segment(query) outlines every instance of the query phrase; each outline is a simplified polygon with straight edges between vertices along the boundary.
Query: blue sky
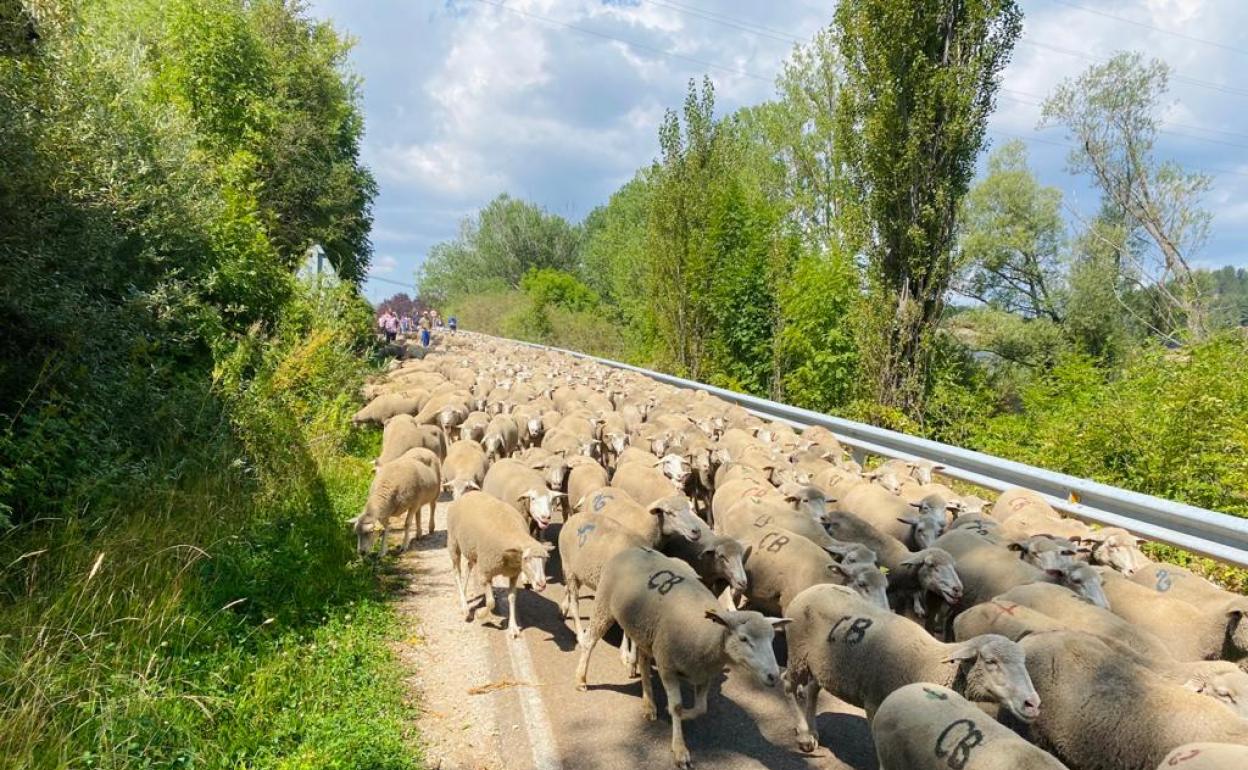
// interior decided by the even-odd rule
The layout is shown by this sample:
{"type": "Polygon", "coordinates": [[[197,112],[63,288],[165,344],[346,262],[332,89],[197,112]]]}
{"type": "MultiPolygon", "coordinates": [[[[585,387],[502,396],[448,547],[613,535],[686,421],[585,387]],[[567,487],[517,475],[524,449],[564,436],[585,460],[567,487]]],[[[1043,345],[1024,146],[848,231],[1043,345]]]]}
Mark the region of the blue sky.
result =
{"type": "MultiPolygon", "coordinates": [[[[365,288],[370,299],[380,299],[413,282],[415,270],[433,244],[454,236],[461,220],[504,190],[577,221],[657,154],[657,125],[665,108],[680,106],[689,78],[713,77],[721,114],[772,97],[775,76],[796,40],[806,40],[830,20],[835,3],[801,0],[311,0],[311,11],[356,38],[353,67],[364,78],[365,157],[378,179],[381,191],[375,209],[373,280],[365,288]]],[[[1028,140],[1032,164],[1043,182],[1062,188],[1073,211],[1095,211],[1097,198],[1086,182],[1065,172],[1066,136],[1061,128],[1037,129],[1038,103],[1059,81],[1120,50],[1138,50],[1169,62],[1174,73],[1158,153],[1216,173],[1205,204],[1214,216],[1210,240],[1194,259],[1201,266],[1248,263],[1248,128],[1240,118],[1248,109],[1248,3],[1241,0],[1020,0],[1026,14],[1023,35],[1005,77],[990,136],[995,145],[1017,136],[1028,140]]]]}

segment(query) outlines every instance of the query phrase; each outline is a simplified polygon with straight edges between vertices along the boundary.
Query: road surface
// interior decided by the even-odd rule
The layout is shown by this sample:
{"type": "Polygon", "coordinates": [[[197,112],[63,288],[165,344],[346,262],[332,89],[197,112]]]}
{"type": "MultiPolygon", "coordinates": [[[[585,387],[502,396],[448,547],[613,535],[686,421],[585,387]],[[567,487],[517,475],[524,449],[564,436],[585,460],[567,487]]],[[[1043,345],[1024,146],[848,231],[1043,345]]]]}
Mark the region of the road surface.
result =
{"type": "MultiPolygon", "coordinates": [[[[507,607],[505,587],[496,586],[497,608],[490,617],[479,598],[474,622],[464,622],[445,550],[445,501],[438,505],[437,528],[400,559],[397,573],[402,582],[399,610],[411,620],[416,632],[397,647],[411,674],[409,681],[421,712],[418,724],[429,767],[447,770],[497,770],[530,766],[542,770],[624,770],[671,767],[670,728],[661,686],[654,687],[660,712],[659,721],[649,722],[642,717],[639,680],[630,680],[614,646],[600,642],[590,666],[588,692],[577,691],[572,682],[578,656],[574,634],[558,612],[562,592],[557,555],[547,569],[552,579],[544,594],[521,590],[518,600],[519,619],[524,629],[521,640],[509,641],[505,628],[507,607]]],[[[821,747],[811,756],[796,749],[791,715],[780,688],[764,689],[745,675],[730,671],[712,690],[708,715],[685,722],[685,737],[696,766],[738,770],[767,767],[773,770],[876,770],[874,752],[862,711],[821,694],[819,725],[821,747]]],[[[582,601],[583,614],[592,609],[592,601],[582,601]]],[[[546,535],[556,541],[558,523],[546,535]]]]}

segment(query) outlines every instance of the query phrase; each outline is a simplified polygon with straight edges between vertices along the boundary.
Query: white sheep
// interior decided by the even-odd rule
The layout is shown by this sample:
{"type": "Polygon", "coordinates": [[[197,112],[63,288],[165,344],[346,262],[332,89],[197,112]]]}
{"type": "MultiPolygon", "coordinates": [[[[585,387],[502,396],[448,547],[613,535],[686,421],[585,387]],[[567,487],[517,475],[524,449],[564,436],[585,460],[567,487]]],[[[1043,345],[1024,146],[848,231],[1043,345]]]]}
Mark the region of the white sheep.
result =
{"type": "Polygon", "coordinates": [[[648,720],[657,718],[652,689],[651,662],[655,665],[667,696],[668,711],[672,721],[672,753],[677,768],[688,769],[692,763],[683,736],[682,720],[705,714],[710,683],[729,662],[749,671],[763,684],[771,688],[779,679],[779,670],[772,647],[775,629],[788,623],[786,619],[768,618],[757,612],[724,610],[688,564],[648,548],[632,548],[615,555],[604,568],[591,621],[579,641],[582,650],[574,678],[578,689],[585,689],[589,661],[597,642],[615,622],[636,645],[643,692],[643,713],[648,720]],[[695,706],[691,711],[683,706],[680,681],[693,685],[695,706]]]}
{"type": "Polygon", "coordinates": [[[833,584],[847,586],[873,604],[884,609],[888,608],[887,579],[874,564],[840,564],[827,551],[804,537],[780,528],[757,530],[756,536],[747,543],[744,562],[747,578],[746,596],[751,607],[767,614],[784,615],[789,604],[805,589],[817,584],[833,584]]]}
{"type": "Polygon", "coordinates": [[[557,500],[563,493],[550,491],[542,474],[522,462],[504,458],[490,466],[481,489],[513,506],[532,521],[537,530],[545,530],[551,522],[557,500]]]}
{"type": "Polygon", "coordinates": [[[1159,636],[1178,660],[1224,659],[1238,661],[1248,656],[1248,597],[1227,593],[1207,602],[1196,604],[1161,593],[1132,581],[1109,569],[1103,571],[1105,593],[1109,597],[1111,611],[1130,622],[1159,636]]]}
{"type": "Polygon", "coordinates": [[[1055,631],[1030,635],[1021,640],[1029,674],[1045,706],[1028,727],[1029,736],[1069,765],[1082,770],[1153,770],[1176,746],[1201,741],[1248,744],[1248,723],[1209,699],[1170,682],[1113,649],[1096,636],[1078,632],[1055,631]]]}
{"type": "Polygon", "coordinates": [[[804,590],[788,607],[792,623],[786,632],[789,656],[784,681],[797,725],[798,745],[803,751],[813,751],[818,741],[815,721],[818,692],[824,688],[843,701],[864,708],[870,721],[885,698],[900,687],[913,682],[930,682],[954,687],[971,699],[998,702],[1022,720],[1034,719],[1041,704],[1024,667],[1022,649],[1003,636],[987,635],[951,645],[934,640],[920,625],[872,605],[845,587],[821,584],[804,590]]]}
{"type": "Polygon", "coordinates": [[[1013,731],[985,715],[982,710],[953,690],[933,683],[912,683],[897,689],[882,702],[871,724],[871,729],[881,770],[1065,770],[1066,766],[1051,755],[1022,739],[1013,731]]]}
{"type": "Polygon", "coordinates": [[[466,621],[471,621],[474,615],[468,605],[466,587],[468,577],[475,574],[483,586],[487,610],[493,611],[495,604],[492,582],[496,576],[507,577],[509,608],[508,630],[513,638],[518,637],[521,631],[516,616],[516,597],[520,576],[524,576],[531,587],[540,592],[546,588],[545,563],[552,549],[551,545],[533,539],[523,518],[508,504],[484,492],[471,491],[452,503],[447,512],[447,548],[466,621]],[[467,561],[467,575],[462,573],[463,561],[467,561]]]}
{"type": "Polygon", "coordinates": [[[1220,743],[1191,743],[1179,747],[1170,752],[1155,770],[1172,770],[1177,767],[1181,770],[1242,770],[1248,766],[1248,746],[1220,743]]]}
{"type": "Polygon", "coordinates": [[[469,490],[481,488],[487,470],[487,457],[477,442],[469,439],[462,439],[450,445],[443,468],[443,487],[451,492],[453,499],[459,499],[469,490]]]}
{"type": "Polygon", "coordinates": [[[418,457],[404,456],[378,467],[371,485],[363,512],[349,522],[357,535],[357,548],[360,554],[370,553],[376,541],[377,533],[381,534],[381,555],[387,552],[388,522],[392,516],[406,515],[402,550],[406,551],[413,539],[421,537],[420,520],[419,516],[421,508],[427,505],[429,510],[429,532],[433,531],[436,502],[442,488],[438,471],[418,457]]]}

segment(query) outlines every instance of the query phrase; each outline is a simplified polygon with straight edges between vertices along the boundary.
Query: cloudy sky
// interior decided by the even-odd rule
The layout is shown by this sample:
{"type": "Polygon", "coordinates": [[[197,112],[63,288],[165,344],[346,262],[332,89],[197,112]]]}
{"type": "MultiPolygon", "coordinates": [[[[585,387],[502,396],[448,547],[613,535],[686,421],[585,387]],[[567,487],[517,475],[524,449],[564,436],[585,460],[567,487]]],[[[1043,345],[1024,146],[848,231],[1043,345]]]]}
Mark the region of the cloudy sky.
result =
{"type": "MultiPolygon", "coordinates": [[[[367,132],[363,151],[380,184],[374,233],[375,256],[367,295],[376,300],[403,289],[432,245],[455,235],[459,221],[503,190],[577,221],[657,154],[657,125],[665,108],[680,106],[689,78],[713,77],[721,114],[771,98],[780,66],[793,47],[830,22],[834,2],[811,0],[312,0],[312,11],[358,39],[353,64],[363,79],[367,132]]],[[[1205,204],[1214,213],[1213,236],[1196,259],[1201,265],[1248,264],[1248,126],[1236,119],[1248,110],[1248,3],[1241,0],[1021,0],[1025,13],[1024,32],[1005,77],[990,137],[996,145],[1016,136],[1028,141],[1033,165],[1044,183],[1061,186],[1074,210],[1094,210],[1096,198],[1085,182],[1065,172],[1066,138],[1061,128],[1037,129],[1038,104],[1057,82],[1122,49],[1135,49],[1163,59],[1173,67],[1172,87],[1159,145],[1160,153],[1215,175],[1205,204]]]]}

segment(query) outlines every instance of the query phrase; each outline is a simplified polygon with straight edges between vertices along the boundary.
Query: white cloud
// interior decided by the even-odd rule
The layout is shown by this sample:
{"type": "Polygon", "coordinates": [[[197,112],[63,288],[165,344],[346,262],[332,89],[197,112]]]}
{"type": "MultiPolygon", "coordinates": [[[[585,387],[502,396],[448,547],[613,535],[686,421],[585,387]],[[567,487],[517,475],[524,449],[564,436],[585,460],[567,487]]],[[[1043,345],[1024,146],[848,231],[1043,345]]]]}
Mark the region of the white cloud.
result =
{"type": "Polygon", "coordinates": [[[374,260],[371,268],[373,273],[388,275],[394,272],[398,265],[398,261],[394,256],[388,255],[382,255],[374,260]]]}

